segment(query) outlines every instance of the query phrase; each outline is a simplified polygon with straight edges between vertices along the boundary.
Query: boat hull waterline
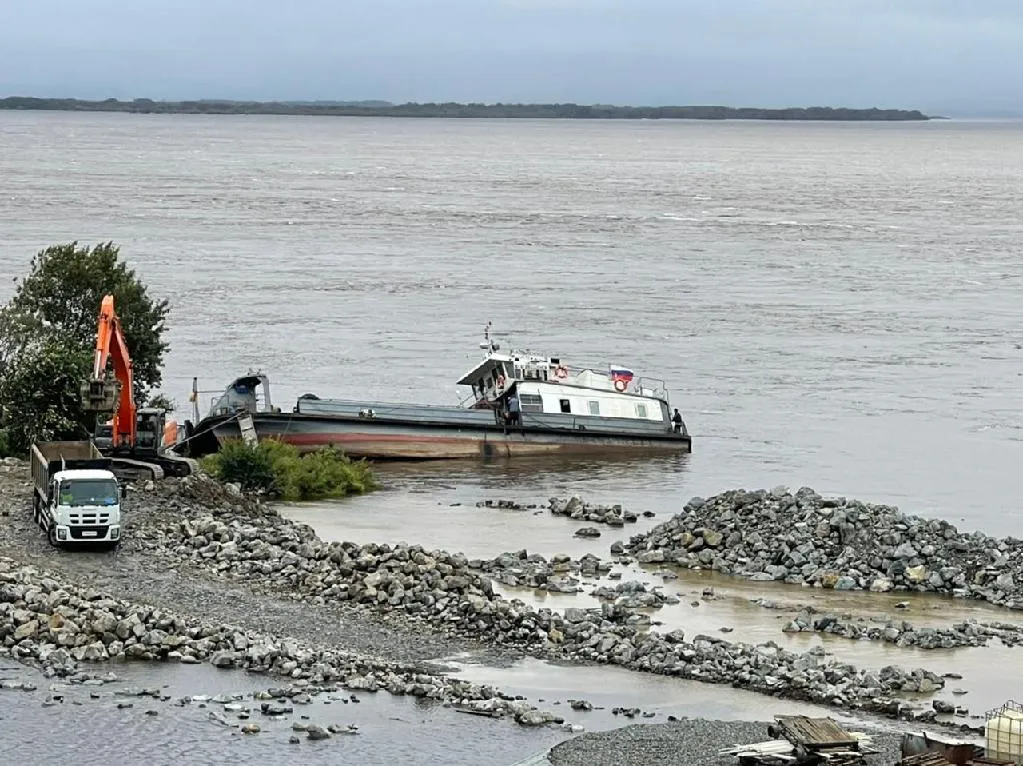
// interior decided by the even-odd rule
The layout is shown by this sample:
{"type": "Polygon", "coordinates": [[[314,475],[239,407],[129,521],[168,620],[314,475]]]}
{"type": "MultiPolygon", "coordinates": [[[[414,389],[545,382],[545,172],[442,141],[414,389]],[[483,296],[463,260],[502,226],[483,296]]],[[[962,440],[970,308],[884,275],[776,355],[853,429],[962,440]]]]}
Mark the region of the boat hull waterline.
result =
{"type": "MultiPolygon", "coordinates": [[[[506,429],[496,423],[490,426],[432,425],[279,413],[254,413],[251,419],[258,439],[276,439],[294,445],[301,452],[310,452],[328,446],[335,446],[353,459],[388,460],[417,460],[540,456],[550,454],[589,454],[617,452],[691,453],[691,440],[686,434],[644,435],[618,435],[580,430],[576,431],[521,428],[513,426],[506,429]]],[[[238,418],[228,417],[216,422],[203,424],[213,435],[218,445],[242,437],[238,418]]]]}

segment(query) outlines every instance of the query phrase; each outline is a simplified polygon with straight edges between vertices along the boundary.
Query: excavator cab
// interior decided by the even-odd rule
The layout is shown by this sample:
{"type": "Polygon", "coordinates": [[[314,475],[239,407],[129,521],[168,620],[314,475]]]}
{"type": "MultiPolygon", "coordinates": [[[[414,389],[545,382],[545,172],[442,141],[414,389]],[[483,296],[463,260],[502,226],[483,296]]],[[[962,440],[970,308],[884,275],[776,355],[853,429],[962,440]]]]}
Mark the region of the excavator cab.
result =
{"type": "Polygon", "coordinates": [[[135,450],[135,454],[141,456],[156,456],[162,445],[165,415],[162,410],[146,408],[137,410],[137,424],[135,450]]]}

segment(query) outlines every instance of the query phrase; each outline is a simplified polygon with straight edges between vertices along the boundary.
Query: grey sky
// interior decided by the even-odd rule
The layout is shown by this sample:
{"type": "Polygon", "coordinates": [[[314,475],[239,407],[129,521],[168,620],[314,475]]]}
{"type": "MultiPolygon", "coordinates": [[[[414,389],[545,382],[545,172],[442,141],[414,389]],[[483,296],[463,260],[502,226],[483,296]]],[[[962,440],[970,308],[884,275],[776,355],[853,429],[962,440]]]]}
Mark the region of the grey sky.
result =
{"type": "Polygon", "coordinates": [[[946,113],[1010,113],[1023,111],[1023,0],[563,0],[133,0],[0,0],[0,95],[185,98],[454,100],[656,104],[706,103],[755,106],[828,105],[908,107],[946,113]]]}

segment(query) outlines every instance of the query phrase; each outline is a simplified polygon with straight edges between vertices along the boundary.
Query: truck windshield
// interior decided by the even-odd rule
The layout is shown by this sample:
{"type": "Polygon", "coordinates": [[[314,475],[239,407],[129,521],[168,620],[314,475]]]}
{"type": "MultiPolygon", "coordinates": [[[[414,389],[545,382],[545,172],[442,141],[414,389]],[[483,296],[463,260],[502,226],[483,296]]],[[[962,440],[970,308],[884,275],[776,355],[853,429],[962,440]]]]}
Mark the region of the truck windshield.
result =
{"type": "Polygon", "coordinates": [[[63,506],[109,506],[117,504],[118,500],[117,485],[115,481],[107,479],[97,479],[93,480],[62,481],[59,488],[59,504],[63,506]]]}

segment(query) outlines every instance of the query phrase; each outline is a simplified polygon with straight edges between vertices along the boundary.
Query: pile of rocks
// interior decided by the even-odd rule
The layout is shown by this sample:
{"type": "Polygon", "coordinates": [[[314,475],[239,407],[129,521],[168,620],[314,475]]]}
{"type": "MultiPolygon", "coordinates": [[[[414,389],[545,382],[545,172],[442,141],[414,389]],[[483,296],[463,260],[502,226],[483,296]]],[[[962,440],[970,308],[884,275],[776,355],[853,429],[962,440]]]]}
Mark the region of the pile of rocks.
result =
{"type": "Polygon", "coordinates": [[[1007,646],[1015,646],[1023,642],[1023,627],[1007,623],[982,623],[972,620],[939,627],[915,626],[906,621],[883,618],[868,619],[863,617],[839,616],[832,614],[817,614],[811,609],[804,609],[782,629],[786,632],[815,632],[836,635],[851,639],[881,641],[901,647],[914,647],[924,649],[944,649],[986,646],[991,639],[997,639],[1007,646]]]}
{"type": "MultiPolygon", "coordinates": [[[[622,505],[600,505],[585,503],[578,495],[567,498],[550,497],[548,508],[554,516],[566,516],[574,520],[603,524],[614,527],[621,527],[628,523],[635,523],[638,519],[638,514],[623,510],[622,505]]],[[[654,515],[648,511],[649,516],[654,515]]]]}
{"type": "Polygon", "coordinates": [[[549,560],[538,554],[530,554],[523,549],[513,553],[504,553],[490,560],[472,559],[468,565],[470,570],[488,574],[497,582],[510,587],[525,587],[553,593],[574,593],[583,591],[580,578],[594,579],[609,572],[613,565],[591,554],[586,554],[576,561],[567,555],[555,555],[549,560]]]}
{"type": "Polygon", "coordinates": [[[0,639],[5,653],[20,661],[39,665],[47,677],[59,677],[74,683],[115,682],[116,676],[102,677],[83,672],[82,664],[124,659],[193,663],[206,662],[218,668],[236,668],[288,678],[300,686],[269,693],[268,699],[347,689],[374,692],[382,689],[394,694],[441,700],[456,705],[485,705],[501,714],[512,714],[519,723],[531,725],[555,721],[558,717],[538,710],[519,699],[500,695],[491,687],[425,673],[414,667],[376,661],[343,652],[310,647],[290,639],[281,640],[228,625],[217,625],[112,598],[103,593],[60,582],[46,573],[0,557],[0,639]]]}
{"type": "Polygon", "coordinates": [[[626,548],[642,563],[668,563],[683,567],[712,569],[757,580],[775,580],[841,590],[860,589],[882,592],[894,590],[928,591],[984,600],[1014,608],[1023,608],[1023,541],[1013,538],[997,539],[978,532],[962,533],[946,521],[906,515],[894,507],[840,498],[825,498],[805,486],[793,494],[785,489],[726,492],[708,499],[691,498],[681,513],[643,534],[633,536],[626,548]]]}
{"type": "Polygon", "coordinates": [[[618,582],[615,587],[601,586],[591,591],[590,595],[603,600],[612,602],[621,607],[629,609],[660,608],[666,604],[673,605],[681,603],[677,597],[663,593],[656,589],[648,589],[644,583],[637,581],[618,582]]]}
{"type": "MultiPolygon", "coordinates": [[[[622,527],[626,524],[637,522],[639,515],[633,512],[624,510],[620,504],[604,505],[587,503],[577,496],[566,498],[550,497],[545,508],[556,516],[564,516],[574,520],[607,525],[614,527],[622,527]]],[[[520,511],[540,511],[545,507],[537,503],[520,503],[513,500],[503,499],[493,500],[490,499],[476,502],[476,507],[520,511]]],[[[649,519],[655,515],[652,511],[646,511],[641,514],[649,519]]]]}
{"type": "Polygon", "coordinates": [[[489,499],[476,502],[475,506],[478,508],[491,508],[495,509],[519,511],[536,510],[541,508],[536,504],[522,504],[512,500],[503,499],[493,500],[489,499]]]}

